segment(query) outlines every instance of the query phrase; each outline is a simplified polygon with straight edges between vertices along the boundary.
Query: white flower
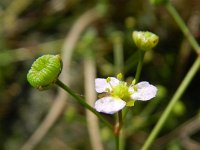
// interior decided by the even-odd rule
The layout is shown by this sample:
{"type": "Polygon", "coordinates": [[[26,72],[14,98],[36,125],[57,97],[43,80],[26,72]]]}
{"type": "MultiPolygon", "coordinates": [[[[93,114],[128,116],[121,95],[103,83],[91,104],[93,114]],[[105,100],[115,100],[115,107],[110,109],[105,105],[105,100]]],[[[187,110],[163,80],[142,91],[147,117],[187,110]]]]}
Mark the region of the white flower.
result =
{"type": "Polygon", "coordinates": [[[137,100],[146,101],[151,99],[155,96],[157,92],[157,88],[154,86],[145,81],[139,83],[135,85],[132,85],[128,87],[126,82],[118,80],[118,79],[114,77],[110,77],[109,80],[100,78],[95,79],[95,88],[98,94],[99,93],[107,93],[105,97],[98,99],[95,103],[95,109],[99,112],[101,112],[109,114],[113,114],[124,108],[127,104],[127,106],[132,106],[134,105],[134,101],[137,100]]]}
{"type": "Polygon", "coordinates": [[[150,84],[148,83],[150,82],[144,81],[143,82],[139,82],[139,83],[135,85],[137,89],[135,92],[133,87],[129,87],[129,89],[132,93],[131,98],[135,100],[147,101],[148,100],[152,99],[154,96],[155,98],[155,96],[157,92],[157,88],[154,86],[150,84]]]}
{"type": "Polygon", "coordinates": [[[120,110],[124,107],[125,107],[126,104],[127,103],[119,98],[117,98],[109,96],[107,97],[105,97],[100,99],[96,101],[95,105],[95,109],[99,112],[103,112],[109,114],[114,114],[116,112],[120,110]]]}
{"type": "Polygon", "coordinates": [[[101,93],[106,92],[106,89],[108,89],[112,90],[112,87],[110,86],[117,86],[118,85],[120,81],[114,77],[110,77],[110,82],[108,83],[106,79],[99,78],[95,79],[95,88],[97,92],[97,93],[101,93]]]}

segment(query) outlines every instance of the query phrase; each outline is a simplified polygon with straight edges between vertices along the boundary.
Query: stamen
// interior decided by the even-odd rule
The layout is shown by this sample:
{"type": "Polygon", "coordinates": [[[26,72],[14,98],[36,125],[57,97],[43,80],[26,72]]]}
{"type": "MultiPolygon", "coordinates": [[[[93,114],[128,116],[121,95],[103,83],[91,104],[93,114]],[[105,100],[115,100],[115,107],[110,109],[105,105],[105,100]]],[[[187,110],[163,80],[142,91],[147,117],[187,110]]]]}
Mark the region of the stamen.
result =
{"type": "Polygon", "coordinates": [[[131,84],[134,85],[136,84],[136,80],[134,79],[131,84]]]}
{"type": "Polygon", "coordinates": [[[133,87],[134,91],[137,91],[138,89],[138,88],[135,84],[133,87]]]}
{"type": "Polygon", "coordinates": [[[117,76],[117,79],[121,81],[123,78],[122,72],[121,74],[120,72],[117,76]]]}
{"type": "Polygon", "coordinates": [[[106,81],[108,84],[111,80],[109,76],[106,80],[106,81]]]}
{"type": "MultiPolygon", "coordinates": [[[[110,82],[111,81],[111,78],[109,77],[106,80],[107,83],[110,85],[110,87],[113,89],[113,87],[110,82]]],[[[110,89],[109,89],[110,90],[110,89]]],[[[111,91],[110,92],[111,92],[111,91]]]]}

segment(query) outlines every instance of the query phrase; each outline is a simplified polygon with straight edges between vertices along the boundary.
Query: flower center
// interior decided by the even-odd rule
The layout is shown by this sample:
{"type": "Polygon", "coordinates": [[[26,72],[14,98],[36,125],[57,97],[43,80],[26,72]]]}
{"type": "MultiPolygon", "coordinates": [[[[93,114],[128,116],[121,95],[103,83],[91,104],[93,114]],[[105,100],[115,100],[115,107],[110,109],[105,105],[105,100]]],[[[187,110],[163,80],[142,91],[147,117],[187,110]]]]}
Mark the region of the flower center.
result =
{"type": "Polygon", "coordinates": [[[126,83],[125,82],[121,82],[119,85],[112,87],[112,91],[111,95],[115,97],[117,97],[125,101],[128,101],[130,99],[130,95],[131,95],[129,91],[129,89],[126,83]]]}

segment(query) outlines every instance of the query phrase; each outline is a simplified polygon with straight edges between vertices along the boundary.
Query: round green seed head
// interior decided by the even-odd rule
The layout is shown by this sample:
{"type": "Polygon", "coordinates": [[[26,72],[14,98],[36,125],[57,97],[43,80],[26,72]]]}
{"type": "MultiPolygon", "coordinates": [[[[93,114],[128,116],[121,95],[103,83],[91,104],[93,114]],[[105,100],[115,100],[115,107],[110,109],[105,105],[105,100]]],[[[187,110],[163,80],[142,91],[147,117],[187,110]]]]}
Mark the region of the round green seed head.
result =
{"type": "Polygon", "coordinates": [[[150,50],[155,47],[158,43],[159,39],[159,37],[153,33],[146,31],[145,32],[141,31],[134,31],[132,35],[133,36],[133,40],[136,46],[140,49],[145,51],[150,50]]]}
{"type": "Polygon", "coordinates": [[[38,88],[40,90],[44,90],[48,89],[54,84],[58,77],[62,69],[62,63],[60,55],[44,55],[40,57],[32,64],[30,71],[29,69],[29,71],[27,75],[27,79],[30,84],[34,87],[38,88]]]}

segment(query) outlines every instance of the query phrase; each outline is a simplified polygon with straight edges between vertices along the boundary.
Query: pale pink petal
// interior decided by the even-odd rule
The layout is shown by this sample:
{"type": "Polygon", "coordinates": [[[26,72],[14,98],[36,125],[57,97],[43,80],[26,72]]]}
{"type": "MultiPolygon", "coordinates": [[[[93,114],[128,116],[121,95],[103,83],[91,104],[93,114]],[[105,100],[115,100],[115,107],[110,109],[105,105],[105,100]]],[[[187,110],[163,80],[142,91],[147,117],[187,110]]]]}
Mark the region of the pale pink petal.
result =
{"type": "Polygon", "coordinates": [[[110,97],[106,97],[99,99],[95,102],[95,106],[94,106],[97,111],[100,112],[108,114],[113,114],[124,108],[126,104],[126,102],[118,98],[110,97]]]}
{"type": "Polygon", "coordinates": [[[137,91],[133,91],[135,90],[131,87],[129,89],[130,92],[134,94],[131,95],[131,97],[133,100],[137,100],[146,101],[151,99],[156,96],[157,90],[158,89],[154,86],[145,81],[141,82],[135,85],[137,87],[137,91]]]}
{"type": "Polygon", "coordinates": [[[110,82],[108,83],[106,79],[100,78],[96,78],[95,81],[95,88],[97,93],[101,93],[106,92],[106,89],[108,89],[112,91],[112,90],[111,86],[115,86],[119,84],[120,81],[114,77],[110,77],[110,82]]]}

